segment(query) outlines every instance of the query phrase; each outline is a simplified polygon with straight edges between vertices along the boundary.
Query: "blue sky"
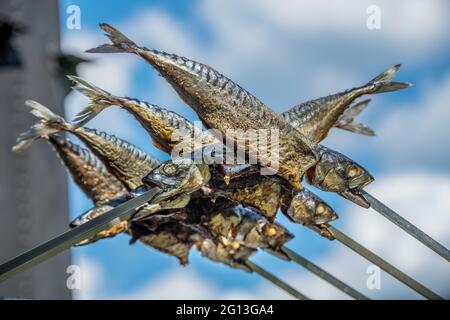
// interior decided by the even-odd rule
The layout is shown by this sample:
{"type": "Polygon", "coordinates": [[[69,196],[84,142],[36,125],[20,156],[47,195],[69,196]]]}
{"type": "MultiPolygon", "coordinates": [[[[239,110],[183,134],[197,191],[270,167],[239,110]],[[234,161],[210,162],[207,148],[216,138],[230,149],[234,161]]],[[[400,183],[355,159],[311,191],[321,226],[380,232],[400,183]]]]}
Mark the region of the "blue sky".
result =
{"type": "MultiPolygon", "coordinates": [[[[82,51],[107,41],[97,26],[99,22],[107,22],[117,27],[139,44],[180,54],[211,65],[253,93],[279,113],[297,103],[363,84],[397,62],[403,64],[397,79],[415,84],[408,90],[374,96],[370,106],[360,119],[374,128],[378,136],[369,138],[334,129],[324,144],[346,154],[368,169],[377,179],[371,188],[383,200],[390,199],[405,216],[419,223],[425,218],[418,210],[424,202],[431,210],[422,227],[448,245],[450,240],[436,224],[429,221],[442,205],[449,212],[449,203],[438,197],[450,184],[449,173],[450,154],[447,139],[450,133],[448,100],[450,88],[449,35],[450,11],[446,1],[376,2],[381,10],[381,30],[369,30],[366,25],[368,1],[234,1],[60,1],[63,50],[86,56],[94,61],[79,68],[81,76],[113,93],[136,97],[176,111],[195,121],[195,115],[176,95],[167,83],[142,61],[132,55],[85,55],[82,51]],[[65,27],[67,6],[77,4],[81,10],[81,30],[70,30],[65,27]],[[410,181],[417,182],[417,190],[412,188],[410,181]]],[[[138,244],[129,247],[126,235],[72,250],[75,261],[84,264],[91,282],[79,297],[107,298],[152,297],[144,288],[153,288],[163,279],[181,279],[167,295],[171,297],[189,288],[190,281],[198,287],[194,297],[286,297],[263,284],[257,277],[207,261],[196,253],[191,254],[189,267],[180,267],[175,259],[138,244]],[[254,294],[256,289],[267,290],[267,295],[254,294]]],[[[444,294],[449,294],[437,280],[437,276],[450,280],[450,273],[437,261],[436,276],[425,274],[427,252],[417,248],[417,260],[407,262],[387,249],[388,243],[380,243],[381,231],[391,228],[373,214],[354,206],[335,195],[318,192],[341,216],[336,225],[385,254],[401,265],[444,294]]],[[[296,237],[289,246],[322,266],[327,266],[360,289],[365,290],[366,269],[369,264],[354,256],[355,264],[341,265],[335,256],[352,255],[339,245],[320,238],[312,232],[290,223],[280,216],[279,221],[290,229],[296,237]]],[[[89,125],[113,133],[132,142],[160,159],[169,157],[153,147],[145,131],[123,110],[107,110],[89,125]]],[[[302,290],[317,298],[344,298],[295,265],[286,263],[262,253],[256,256],[255,260],[282,277],[310,286],[302,290]]],[[[385,275],[385,290],[367,293],[372,296],[417,298],[385,275]]],[[[72,217],[90,208],[91,204],[70,181],[70,211],[72,217]]],[[[74,92],[66,100],[66,116],[71,118],[87,101],[74,92]]],[[[416,244],[393,229],[392,240],[401,239],[406,247],[416,244]]]]}

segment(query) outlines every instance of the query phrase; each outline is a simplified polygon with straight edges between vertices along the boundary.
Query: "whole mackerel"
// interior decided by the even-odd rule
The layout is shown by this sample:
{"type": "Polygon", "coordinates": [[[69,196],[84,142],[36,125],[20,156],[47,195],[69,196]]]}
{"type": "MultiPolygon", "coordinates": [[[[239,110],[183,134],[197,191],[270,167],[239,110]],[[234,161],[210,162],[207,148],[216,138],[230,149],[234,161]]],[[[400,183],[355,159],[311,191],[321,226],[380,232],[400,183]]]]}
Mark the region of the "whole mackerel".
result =
{"type": "Polygon", "coordinates": [[[72,133],[85,143],[88,147],[105,165],[109,172],[113,175],[126,186],[128,190],[132,190],[142,185],[141,179],[153,169],[160,164],[159,160],[152,157],[132,144],[113,135],[82,127],[78,127],[65,121],[62,117],[55,114],[47,108],[35,101],[28,100],[26,104],[32,109],[31,113],[41,120],[28,131],[20,135],[14,148],[17,150],[22,150],[29,146],[35,140],[42,136],[49,135],[64,131],[72,133]]]}
{"type": "MultiPolygon", "coordinates": [[[[345,112],[354,100],[366,94],[375,94],[394,91],[411,87],[410,83],[392,81],[401,65],[397,64],[382,73],[363,86],[350,89],[341,92],[302,103],[282,113],[281,116],[289,123],[303,134],[317,143],[323,140],[328,134],[330,129],[334,126],[340,126],[348,130],[369,135],[371,134],[363,124],[352,123],[354,115],[345,112]]],[[[368,104],[367,100],[358,105],[354,106],[353,111],[356,115],[368,104]]]]}
{"type": "MultiPolygon", "coordinates": [[[[317,144],[311,141],[285,122],[283,118],[241,87],[209,66],[176,55],[140,47],[126,37],[117,30],[106,24],[100,24],[101,28],[105,31],[113,44],[103,45],[87,51],[104,53],[121,52],[128,52],[136,54],[142,57],[148,62],[168,81],[179,95],[199,116],[202,121],[207,127],[216,129],[225,137],[231,138],[234,144],[238,145],[242,143],[240,132],[227,130],[233,129],[247,132],[260,129],[277,130],[279,139],[277,150],[255,155],[256,160],[263,166],[276,169],[277,173],[291,183],[294,188],[301,189],[301,180],[305,172],[318,161],[317,144]],[[278,153],[277,163],[274,164],[274,152],[278,153]]],[[[269,133],[267,141],[269,147],[277,143],[269,133]]],[[[243,146],[245,153],[250,153],[252,147],[247,143],[243,146]]]]}

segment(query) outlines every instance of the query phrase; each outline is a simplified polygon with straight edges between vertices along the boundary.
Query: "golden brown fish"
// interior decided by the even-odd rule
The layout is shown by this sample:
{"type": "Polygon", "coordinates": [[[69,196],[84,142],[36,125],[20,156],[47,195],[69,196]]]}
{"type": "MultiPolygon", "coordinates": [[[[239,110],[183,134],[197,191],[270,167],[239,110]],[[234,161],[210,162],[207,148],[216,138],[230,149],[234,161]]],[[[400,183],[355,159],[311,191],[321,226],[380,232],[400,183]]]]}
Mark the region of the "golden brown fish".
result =
{"type": "MultiPolygon", "coordinates": [[[[87,149],[83,148],[67,139],[54,135],[45,135],[40,137],[49,142],[60,157],[65,168],[75,183],[94,203],[97,208],[88,216],[91,219],[109,210],[102,206],[105,202],[116,198],[125,195],[127,191],[124,185],[106,170],[105,166],[87,149]]],[[[77,245],[92,243],[104,238],[113,237],[119,233],[127,231],[128,225],[126,222],[121,222],[108,229],[99,233],[95,236],[81,242],[77,245]]],[[[12,148],[16,151],[20,151],[20,148],[12,148]]]]}
{"type": "Polygon", "coordinates": [[[141,179],[144,176],[159,164],[159,161],[139,149],[133,145],[123,140],[111,135],[91,129],[81,127],[77,127],[65,121],[62,117],[55,114],[47,108],[37,102],[28,100],[26,103],[32,109],[31,113],[40,119],[29,131],[22,134],[18,139],[18,143],[14,146],[14,150],[19,151],[24,149],[30,145],[33,140],[45,135],[50,135],[64,131],[72,133],[82,140],[88,147],[105,165],[109,172],[113,175],[126,186],[128,190],[133,190],[142,184],[141,179]]]}
{"type": "MultiPolygon", "coordinates": [[[[108,172],[102,162],[97,159],[89,150],[78,145],[69,140],[56,135],[45,135],[40,137],[49,142],[58,155],[67,171],[77,186],[97,205],[116,198],[127,193],[125,186],[116,178],[108,172]]],[[[21,151],[20,148],[13,147],[13,150],[17,152],[21,151]]]]}
{"type": "MultiPolygon", "coordinates": [[[[247,132],[254,130],[277,130],[278,145],[276,149],[254,155],[257,161],[264,166],[274,168],[278,174],[287,180],[297,189],[301,188],[301,179],[306,171],[318,161],[317,145],[287,124],[281,117],[251,94],[209,66],[175,55],[139,47],[114,28],[106,24],[100,24],[101,28],[105,31],[113,44],[100,46],[87,52],[101,52],[105,53],[118,52],[129,52],[141,56],[155,68],[172,86],[183,100],[196,112],[207,127],[216,129],[225,137],[231,138],[234,144],[238,145],[242,143],[242,131],[247,132]],[[278,160],[274,161],[276,151],[278,155],[278,160]]],[[[273,146],[277,143],[270,133],[267,138],[267,145],[273,146]]],[[[242,147],[246,153],[250,153],[252,145],[246,142],[242,147]]],[[[259,137],[259,131],[255,133],[259,137]]]]}
{"type": "MultiPolygon", "coordinates": [[[[340,119],[344,114],[354,100],[366,94],[375,94],[394,91],[410,87],[411,83],[397,82],[391,81],[401,66],[397,64],[382,73],[363,86],[354,88],[335,94],[302,103],[281,114],[284,119],[303,134],[312,140],[318,143],[327,136],[330,129],[338,124],[340,119]]],[[[351,126],[346,123],[347,129],[358,132],[362,131],[359,125],[351,126]]]]}

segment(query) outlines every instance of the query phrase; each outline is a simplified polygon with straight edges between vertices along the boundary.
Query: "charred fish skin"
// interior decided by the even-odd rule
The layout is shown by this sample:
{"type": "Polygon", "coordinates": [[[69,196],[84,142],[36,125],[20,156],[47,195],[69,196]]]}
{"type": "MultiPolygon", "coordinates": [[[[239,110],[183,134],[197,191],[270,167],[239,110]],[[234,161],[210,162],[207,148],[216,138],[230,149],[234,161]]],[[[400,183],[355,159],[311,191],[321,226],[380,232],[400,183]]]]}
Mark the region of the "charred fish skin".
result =
{"type": "Polygon", "coordinates": [[[93,201],[95,205],[99,205],[108,201],[114,199],[127,193],[127,191],[123,184],[107,171],[106,167],[87,149],[80,146],[68,140],[56,135],[52,135],[48,137],[48,142],[52,145],[62,161],[64,166],[78,187],[93,201]]]}
{"type": "Polygon", "coordinates": [[[106,166],[110,172],[126,185],[129,190],[135,189],[142,184],[141,180],[147,173],[160,164],[159,160],[149,155],[132,144],[113,135],[110,135],[104,132],[100,132],[94,129],[80,127],[70,132],[85,142],[92,151],[106,166]]]}
{"type": "MultiPolygon", "coordinates": [[[[252,130],[259,129],[265,129],[272,130],[276,128],[279,132],[279,158],[277,172],[296,188],[301,189],[301,180],[307,169],[314,165],[317,160],[317,145],[308,139],[285,122],[280,116],[238,85],[210,67],[175,55],[139,47],[114,28],[106,24],[100,24],[102,28],[113,43],[112,45],[103,45],[94,49],[88,50],[88,52],[130,52],[141,56],[148,62],[168,81],[183,100],[196,112],[207,127],[214,128],[226,135],[228,129],[252,130]]],[[[270,156],[258,154],[257,160],[265,166],[270,166],[271,161],[270,156]]],[[[235,144],[239,143],[240,136],[236,133],[229,135],[235,144]]],[[[269,135],[268,144],[274,143],[269,135]]],[[[245,151],[249,152],[247,144],[245,151]]]]}
{"type": "Polygon", "coordinates": [[[281,210],[286,217],[294,223],[301,224],[317,232],[330,240],[334,240],[333,236],[326,226],[328,222],[336,220],[338,216],[335,212],[332,207],[312,192],[305,188],[300,191],[294,191],[292,196],[286,206],[282,206],[281,210]]]}
{"type": "MultiPolygon", "coordinates": [[[[191,193],[199,189],[209,181],[210,176],[208,167],[194,164],[191,160],[176,164],[171,161],[167,161],[151,171],[147,176],[143,178],[146,185],[151,184],[151,187],[158,186],[161,191],[151,202],[136,209],[131,221],[133,222],[142,220],[160,211],[170,209],[178,209],[186,206],[189,202],[191,193]]],[[[81,215],[71,222],[71,227],[76,227],[102,214],[134,197],[138,196],[149,189],[144,185],[127,194],[109,201],[100,206],[96,207],[81,215]]],[[[113,226],[111,230],[108,230],[87,241],[82,242],[80,245],[94,242],[102,238],[113,236],[113,232],[122,232],[128,230],[128,221],[121,221],[113,226]]]]}
{"type": "Polygon", "coordinates": [[[146,220],[138,223],[131,223],[130,231],[133,237],[130,243],[133,243],[138,240],[144,244],[150,246],[158,251],[165,253],[172,256],[175,256],[183,266],[188,264],[188,257],[191,249],[194,244],[194,240],[192,240],[193,230],[174,221],[169,221],[161,224],[151,229],[146,226],[146,220]]]}
{"type": "MultiPolygon", "coordinates": [[[[375,94],[394,91],[411,87],[410,83],[391,81],[401,66],[397,64],[382,73],[363,86],[350,89],[334,94],[305,102],[298,105],[281,114],[284,119],[302,133],[317,143],[321,141],[327,136],[330,129],[335,126],[354,100],[366,94],[375,94]]],[[[350,125],[349,129],[353,128],[350,125]]]]}
{"type": "Polygon", "coordinates": [[[187,216],[185,220],[191,224],[200,225],[206,229],[217,239],[224,245],[228,246],[237,247],[243,245],[250,248],[277,251],[287,242],[291,240],[293,236],[288,230],[281,225],[268,220],[252,209],[246,208],[232,200],[221,196],[212,202],[208,195],[194,197],[186,208],[187,216]]]}
{"type": "Polygon", "coordinates": [[[64,118],[55,114],[46,107],[35,101],[28,100],[25,104],[32,109],[31,113],[36,116],[39,120],[29,131],[19,136],[17,145],[12,149],[20,151],[31,145],[32,141],[44,135],[51,135],[60,132],[65,131],[73,134],[82,140],[88,147],[104,164],[110,173],[113,175],[126,186],[128,190],[132,190],[140,186],[142,177],[154,168],[159,165],[160,162],[128,142],[112,135],[92,129],[77,127],[70,123],[66,122],[64,118]]]}
{"type": "Polygon", "coordinates": [[[196,237],[195,245],[202,255],[203,256],[213,261],[227,265],[232,268],[243,270],[247,272],[252,272],[245,263],[252,255],[256,253],[256,250],[248,247],[243,246],[235,247],[236,248],[226,246],[219,242],[217,242],[211,238],[200,238],[196,237]]]}
{"type": "Polygon", "coordinates": [[[147,220],[135,222],[131,222],[131,231],[132,237],[131,244],[138,240],[157,249],[157,250],[177,257],[179,261],[182,265],[187,265],[189,252],[193,244],[203,256],[215,262],[221,263],[230,267],[250,271],[245,265],[245,261],[257,250],[243,246],[228,245],[216,240],[210,232],[202,226],[188,222],[183,222],[186,218],[185,210],[175,213],[176,217],[169,216],[165,219],[162,219],[160,224],[155,226],[152,217],[147,220]]]}

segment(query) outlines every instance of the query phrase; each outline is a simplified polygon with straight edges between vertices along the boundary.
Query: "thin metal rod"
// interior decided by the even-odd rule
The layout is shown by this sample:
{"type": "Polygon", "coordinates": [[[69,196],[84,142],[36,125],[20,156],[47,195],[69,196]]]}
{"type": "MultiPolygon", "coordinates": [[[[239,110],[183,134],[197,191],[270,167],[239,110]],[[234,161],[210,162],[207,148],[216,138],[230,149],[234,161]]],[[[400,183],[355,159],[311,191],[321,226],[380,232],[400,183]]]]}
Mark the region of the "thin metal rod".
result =
{"type": "Polygon", "coordinates": [[[291,260],[300,265],[332,285],[338,289],[342,291],[351,297],[357,300],[370,300],[369,298],[351,287],[329,273],[297,253],[284,246],[281,249],[291,260]]]}
{"type": "Polygon", "coordinates": [[[130,218],[134,209],[148,202],[159,192],[159,188],[154,188],[139,196],[124,203],[109,211],[103,215],[97,217],[46,242],[0,265],[0,283],[8,279],[19,272],[30,268],[56,255],[61,252],[70,248],[75,244],[83,240],[93,236],[102,231],[110,227],[115,220],[126,220],[130,218]]]}
{"type": "Polygon", "coordinates": [[[310,300],[309,298],[277,277],[267,271],[253,262],[248,260],[247,260],[245,264],[254,272],[259,274],[260,275],[264,278],[280,288],[290,294],[296,298],[300,300],[310,300]]]}
{"type": "Polygon", "coordinates": [[[435,252],[449,262],[450,262],[450,250],[449,250],[421,230],[414,225],[386,206],[381,202],[377,199],[368,193],[362,190],[362,194],[371,205],[373,209],[402,229],[410,235],[435,252]]]}
{"type": "Polygon", "coordinates": [[[428,299],[435,300],[443,300],[443,298],[430,290],[389,263],[375,254],[352,239],[347,236],[343,233],[337,229],[329,225],[326,226],[335,238],[337,240],[342,243],[346,246],[376,265],[389,274],[411,288],[412,289],[428,299]]]}

